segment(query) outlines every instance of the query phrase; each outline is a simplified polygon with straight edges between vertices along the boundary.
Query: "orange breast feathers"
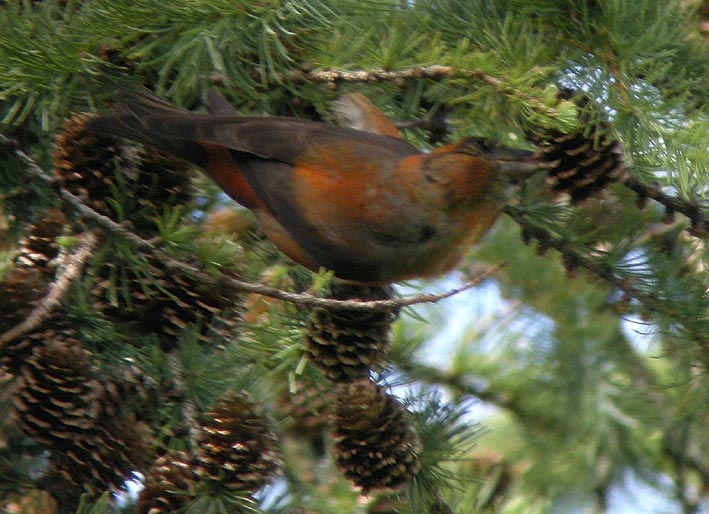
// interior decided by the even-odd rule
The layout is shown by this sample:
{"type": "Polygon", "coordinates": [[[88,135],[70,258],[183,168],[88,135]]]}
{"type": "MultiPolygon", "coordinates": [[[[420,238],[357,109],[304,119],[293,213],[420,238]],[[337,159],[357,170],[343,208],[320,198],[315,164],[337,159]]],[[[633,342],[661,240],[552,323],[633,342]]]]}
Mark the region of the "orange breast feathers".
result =
{"type": "Polygon", "coordinates": [[[322,238],[336,244],[347,245],[347,250],[367,255],[377,245],[381,243],[377,238],[395,237],[406,233],[408,224],[417,224],[427,213],[422,209],[415,179],[417,162],[424,155],[417,155],[397,161],[382,161],[347,147],[335,148],[318,148],[310,155],[306,154],[296,164],[291,185],[294,198],[305,221],[317,231],[322,238]]]}
{"type": "Polygon", "coordinates": [[[419,276],[432,276],[445,272],[455,265],[464,251],[486,231],[498,216],[501,203],[496,196],[498,179],[491,163],[473,156],[456,154],[450,150],[408,156],[395,161],[377,161],[374,155],[364,155],[350,147],[335,148],[321,147],[304,156],[297,162],[292,175],[291,190],[296,209],[312,229],[312,237],[364,264],[379,266],[381,278],[394,277],[398,280],[419,276]]]}

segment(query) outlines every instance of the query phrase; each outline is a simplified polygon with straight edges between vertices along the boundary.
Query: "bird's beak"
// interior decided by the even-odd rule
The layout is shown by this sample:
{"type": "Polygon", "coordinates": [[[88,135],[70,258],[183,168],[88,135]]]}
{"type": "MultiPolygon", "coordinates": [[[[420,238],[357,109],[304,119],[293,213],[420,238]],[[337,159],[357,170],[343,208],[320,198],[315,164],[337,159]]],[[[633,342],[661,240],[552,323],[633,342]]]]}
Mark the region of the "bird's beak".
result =
{"type": "Polygon", "coordinates": [[[513,183],[517,183],[524,179],[528,178],[537,173],[547,168],[546,163],[537,162],[532,160],[528,161],[520,161],[494,160],[498,170],[507,175],[513,183]]]}
{"type": "Polygon", "coordinates": [[[499,170],[509,176],[512,181],[516,183],[537,173],[547,168],[547,163],[540,162],[535,152],[526,150],[522,150],[500,147],[494,147],[486,149],[485,157],[495,163],[499,170]]]}

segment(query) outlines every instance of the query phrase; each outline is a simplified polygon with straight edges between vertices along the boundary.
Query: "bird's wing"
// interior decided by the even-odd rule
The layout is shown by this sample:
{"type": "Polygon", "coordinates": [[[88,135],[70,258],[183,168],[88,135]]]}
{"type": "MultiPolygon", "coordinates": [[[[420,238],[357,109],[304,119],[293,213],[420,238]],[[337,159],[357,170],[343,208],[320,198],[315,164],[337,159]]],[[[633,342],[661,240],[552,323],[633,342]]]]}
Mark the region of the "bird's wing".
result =
{"type": "Polygon", "coordinates": [[[237,115],[238,113],[223,95],[216,89],[213,88],[208,91],[207,111],[212,115],[237,115]]]}
{"type": "Polygon", "coordinates": [[[215,108],[216,115],[203,114],[182,110],[154,97],[146,96],[121,103],[117,109],[90,122],[88,129],[128,138],[160,148],[204,167],[230,195],[239,200],[245,196],[231,179],[243,176],[258,199],[258,206],[278,221],[319,264],[335,269],[353,269],[371,266],[373,275],[381,262],[391,258],[391,253],[400,251],[400,245],[426,240],[431,229],[421,221],[424,217],[415,206],[403,202],[399,191],[390,188],[401,187],[390,178],[402,159],[420,155],[420,150],[397,138],[290,118],[242,117],[230,114],[222,105],[215,108]],[[216,171],[213,160],[216,155],[220,166],[216,171]]]}
{"type": "Polygon", "coordinates": [[[394,123],[366,97],[362,93],[354,92],[342,96],[334,102],[334,106],[333,113],[336,118],[353,128],[381,135],[387,135],[402,139],[402,135],[394,123]]]}
{"type": "Polygon", "coordinates": [[[308,150],[322,145],[341,146],[363,145],[369,148],[371,159],[396,159],[419,152],[416,148],[396,138],[377,135],[352,129],[337,127],[310,121],[278,117],[242,117],[231,114],[224,114],[225,110],[221,105],[216,108],[217,115],[195,113],[180,109],[151,95],[141,95],[121,102],[113,111],[88,121],[88,128],[94,131],[124,137],[155,146],[199,164],[204,164],[198,144],[206,144],[222,146],[238,152],[243,152],[266,159],[274,159],[291,165],[308,150]]]}

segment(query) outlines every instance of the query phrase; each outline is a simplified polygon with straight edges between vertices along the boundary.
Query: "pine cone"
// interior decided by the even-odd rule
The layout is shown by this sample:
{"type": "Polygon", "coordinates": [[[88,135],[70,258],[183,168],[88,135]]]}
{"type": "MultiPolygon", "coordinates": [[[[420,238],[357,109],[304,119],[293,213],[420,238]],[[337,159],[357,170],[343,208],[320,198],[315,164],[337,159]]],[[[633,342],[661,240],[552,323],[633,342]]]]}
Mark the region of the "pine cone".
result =
{"type": "Polygon", "coordinates": [[[133,416],[112,419],[108,418],[83,438],[72,440],[69,446],[52,452],[51,461],[53,471],[71,484],[83,484],[86,489],[95,493],[107,489],[118,490],[134,471],[145,471],[149,462],[151,453],[148,445],[151,435],[147,426],[136,421],[133,416]]]}
{"type": "Polygon", "coordinates": [[[228,338],[235,332],[238,320],[236,292],[220,286],[218,277],[212,282],[201,281],[169,272],[164,266],[153,260],[147,271],[149,279],[145,272],[139,273],[127,263],[118,261],[105,263],[98,272],[92,290],[95,308],[108,316],[138,324],[144,331],[158,334],[166,351],[175,347],[178,338],[187,325],[194,324],[200,326],[199,339],[208,344],[215,335],[221,338],[228,338]]]}
{"type": "MultiPolygon", "coordinates": [[[[370,369],[379,371],[383,365],[389,341],[390,326],[396,318],[396,314],[389,311],[359,311],[348,309],[335,309],[315,308],[311,313],[305,341],[307,356],[311,362],[331,379],[337,381],[344,381],[368,376],[370,369]]],[[[368,300],[379,300],[391,298],[391,289],[383,287],[366,287],[349,284],[337,284],[332,287],[332,298],[343,300],[355,299],[368,300]]]]}
{"type": "Polygon", "coordinates": [[[119,488],[134,470],[144,469],[149,452],[147,442],[151,439],[147,428],[131,417],[117,417],[115,409],[107,410],[107,394],[105,386],[95,375],[96,369],[90,364],[90,353],[82,347],[81,343],[64,332],[37,346],[21,367],[12,401],[14,415],[22,431],[48,446],[51,451],[51,473],[74,485],[83,484],[88,489],[119,488]]]}
{"type": "MultiPolygon", "coordinates": [[[[578,203],[601,191],[612,183],[625,181],[628,176],[624,162],[622,145],[611,135],[610,125],[604,121],[596,122],[593,132],[588,134],[582,129],[573,133],[565,134],[557,130],[547,130],[530,138],[539,146],[536,156],[540,161],[550,164],[547,181],[554,192],[566,193],[570,196],[572,203],[578,203]]],[[[572,99],[582,108],[589,108],[590,99],[571,90],[563,90],[559,95],[565,99],[572,99]]],[[[582,125],[590,125],[590,110],[586,110],[580,120],[582,125]]]]}
{"type": "Polygon", "coordinates": [[[220,484],[232,490],[254,492],[262,487],[281,468],[281,461],[278,449],[278,438],[271,430],[267,420],[255,412],[256,405],[244,396],[231,394],[219,400],[204,419],[198,445],[200,449],[199,464],[197,472],[200,477],[214,483],[220,484]]]}
{"type": "MultiPolygon", "coordinates": [[[[19,242],[17,255],[14,260],[14,266],[6,274],[0,286],[0,334],[26,319],[46,295],[55,272],[53,262],[59,254],[59,247],[55,240],[62,231],[66,220],[62,210],[50,208],[39,222],[27,227],[26,234],[19,242]]],[[[0,366],[4,366],[12,373],[17,373],[21,364],[31,351],[37,338],[35,334],[29,334],[6,345],[0,357],[0,366]]]]}
{"type": "Polygon", "coordinates": [[[79,113],[66,120],[63,131],[55,140],[56,149],[53,155],[55,176],[68,191],[82,198],[92,208],[105,215],[112,216],[114,211],[105,201],[112,196],[111,190],[115,183],[117,168],[127,168],[128,158],[118,139],[109,136],[92,134],[84,126],[90,115],[79,113]]]}
{"type": "Polygon", "coordinates": [[[0,331],[4,331],[24,320],[48,292],[50,279],[41,269],[34,267],[16,267],[9,270],[0,284],[0,331]]]}
{"type": "Polygon", "coordinates": [[[334,456],[338,467],[348,479],[361,488],[364,495],[372,490],[395,490],[405,485],[420,468],[419,453],[421,449],[421,444],[407,412],[397,400],[371,381],[363,379],[358,381],[340,385],[334,418],[335,438],[334,456]]]}
{"type": "Polygon", "coordinates": [[[136,508],[137,514],[171,514],[177,512],[195,498],[194,489],[196,478],[194,471],[196,463],[194,458],[185,452],[172,452],[157,458],[147,473],[144,489],[140,492],[136,508]]]}
{"type": "Polygon", "coordinates": [[[154,148],[146,148],[138,153],[138,173],[136,178],[135,195],[140,204],[147,207],[153,212],[160,212],[164,205],[179,205],[188,203],[192,199],[191,182],[191,165],[183,160],[154,148]]]}
{"type": "Polygon", "coordinates": [[[15,266],[35,267],[49,275],[53,275],[54,270],[49,263],[59,255],[59,247],[55,240],[62,232],[67,219],[60,209],[50,209],[39,222],[35,223],[27,229],[27,235],[19,241],[19,253],[15,260],[15,266]]]}
{"type": "MultiPolygon", "coordinates": [[[[14,260],[14,266],[6,274],[0,286],[0,334],[26,319],[46,295],[55,272],[53,262],[59,254],[59,247],[55,240],[62,231],[66,220],[62,211],[58,209],[51,209],[46,212],[41,220],[27,227],[25,236],[19,241],[17,254],[14,260]]],[[[19,366],[30,353],[36,339],[36,334],[29,334],[6,345],[0,357],[0,366],[6,367],[11,373],[19,372],[19,366]]]]}
{"type": "MultiPolygon", "coordinates": [[[[49,289],[50,278],[41,269],[34,267],[17,267],[9,270],[0,286],[0,333],[3,333],[26,319],[47,293],[49,289]]],[[[3,349],[0,359],[0,366],[4,366],[13,374],[17,373],[22,363],[31,350],[35,340],[35,333],[10,341],[3,349]]]]}
{"type": "Polygon", "coordinates": [[[200,342],[208,343],[215,334],[222,338],[227,338],[234,333],[239,319],[236,309],[237,296],[235,292],[220,286],[218,279],[210,283],[200,282],[194,279],[173,274],[170,278],[170,282],[161,284],[168,291],[172,294],[173,298],[163,302],[162,315],[162,328],[164,333],[176,339],[187,324],[206,321],[204,329],[199,335],[200,342]]]}
{"type": "Polygon", "coordinates": [[[287,428],[297,435],[306,436],[311,436],[320,432],[329,424],[330,404],[332,395],[329,386],[323,381],[319,382],[310,378],[302,377],[295,383],[296,389],[292,394],[286,386],[278,398],[278,404],[282,412],[288,417],[287,428]]]}
{"type": "Polygon", "coordinates": [[[47,340],[43,345],[36,347],[24,364],[17,379],[17,387],[13,400],[13,407],[21,429],[39,441],[55,447],[63,447],[75,440],[83,438],[95,427],[102,412],[103,389],[100,384],[92,375],[88,351],[84,349],[79,341],[63,333],[63,337],[47,340]]]}
{"type": "Polygon", "coordinates": [[[88,205],[100,213],[115,218],[117,213],[108,200],[118,200],[121,204],[121,215],[129,218],[137,231],[155,231],[154,217],[162,211],[165,205],[176,205],[186,203],[190,197],[190,166],[185,162],[153,149],[136,152],[124,148],[116,138],[89,133],[84,126],[89,115],[78,114],[66,121],[63,133],[57,137],[54,158],[55,175],[69,191],[83,198],[88,205]]]}

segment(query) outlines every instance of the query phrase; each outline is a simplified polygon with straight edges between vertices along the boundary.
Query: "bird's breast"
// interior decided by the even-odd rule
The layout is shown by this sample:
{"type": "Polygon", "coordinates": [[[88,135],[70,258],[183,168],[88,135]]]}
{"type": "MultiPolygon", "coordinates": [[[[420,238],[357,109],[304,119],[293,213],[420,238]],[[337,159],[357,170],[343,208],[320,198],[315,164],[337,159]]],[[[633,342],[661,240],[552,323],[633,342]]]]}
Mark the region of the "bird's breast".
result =
{"type": "MultiPolygon", "coordinates": [[[[294,164],[289,186],[294,209],[308,228],[296,236],[299,250],[289,248],[287,252],[312,268],[325,267],[333,270],[338,277],[362,282],[383,283],[440,275],[454,267],[468,248],[487,230],[498,214],[484,201],[461,202],[457,199],[465,192],[456,191],[455,208],[446,198],[448,191],[439,189],[446,184],[428,182],[422,172],[423,154],[405,157],[395,161],[377,159],[353,149],[340,148],[318,152],[317,158],[304,158],[294,164]]],[[[281,220],[282,226],[288,228],[288,220],[281,220]]]]}

